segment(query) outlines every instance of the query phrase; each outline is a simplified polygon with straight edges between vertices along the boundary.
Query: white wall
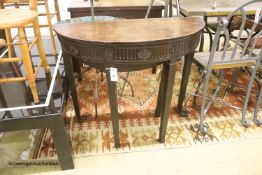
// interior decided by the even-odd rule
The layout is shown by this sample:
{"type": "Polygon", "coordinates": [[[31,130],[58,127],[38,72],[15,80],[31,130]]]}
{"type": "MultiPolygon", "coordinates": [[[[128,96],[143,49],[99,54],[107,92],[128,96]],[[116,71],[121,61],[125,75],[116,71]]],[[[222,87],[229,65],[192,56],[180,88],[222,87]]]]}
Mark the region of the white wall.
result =
{"type": "MultiPolygon", "coordinates": [[[[60,9],[61,20],[70,18],[70,15],[68,11],[67,10],[68,7],[71,1],[74,1],[72,0],[58,0],[59,5],[60,9]]],[[[49,33],[47,28],[45,29],[41,29],[41,32],[42,36],[49,36],[49,33]]],[[[48,3],[49,1],[49,7],[51,11],[54,11],[54,5],[53,0],[49,0],[48,3]]],[[[40,17],[39,20],[40,24],[42,23],[46,23],[46,19],[42,19],[45,17],[40,17]]],[[[55,16],[52,21],[54,23],[52,24],[56,23],[56,21],[55,16]]],[[[42,10],[44,9],[39,9],[42,10]]]]}
{"type": "MultiPolygon", "coordinates": [[[[71,1],[74,1],[72,0],[58,0],[59,6],[60,6],[60,10],[61,20],[70,18],[70,15],[67,9],[71,1]]],[[[41,34],[44,38],[45,37],[49,36],[49,33],[48,28],[41,28],[41,34]]],[[[53,0],[48,0],[49,4],[50,11],[53,12],[54,10],[54,5],[53,0]]],[[[40,24],[47,24],[47,22],[46,17],[39,17],[39,20],[40,24]]],[[[27,29],[26,32],[27,32],[27,36],[30,37],[34,36],[33,30],[31,29],[27,29]]],[[[44,12],[44,6],[40,6],[39,11],[40,12],[44,12]]],[[[12,30],[13,36],[17,33],[17,30],[12,30]]],[[[55,16],[52,21],[54,25],[56,22],[55,16]]]]}

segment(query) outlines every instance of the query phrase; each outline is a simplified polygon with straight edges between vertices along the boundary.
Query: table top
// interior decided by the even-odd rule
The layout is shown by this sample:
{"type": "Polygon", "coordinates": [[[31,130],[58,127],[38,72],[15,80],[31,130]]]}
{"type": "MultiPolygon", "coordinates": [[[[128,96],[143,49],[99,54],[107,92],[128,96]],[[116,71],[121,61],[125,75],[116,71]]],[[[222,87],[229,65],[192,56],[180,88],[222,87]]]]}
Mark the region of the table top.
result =
{"type": "MultiPolygon", "coordinates": [[[[180,10],[184,15],[189,16],[226,16],[233,11],[238,7],[243,4],[248,2],[251,0],[218,0],[217,5],[217,6],[214,10],[213,5],[215,1],[215,0],[180,0],[180,10]]],[[[258,7],[262,8],[262,2],[261,2],[251,5],[244,9],[246,10],[248,14],[255,14],[255,12],[258,7]]],[[[173,1],[174,6],[176,5],[176,1],[173,1]]]]}
{"type": "Polygon", "coordinates": [[[187,18],[163,18],[141,19],[118,20],[110,21],[101,21],[89,22],[74,24],[76,23],[68,24],[58,24],[54,25],[54,30],[61,36],[75,40],[109,44],[116,43],[137,43],[141,42],[145,43],[163,40],[169,40],[175,38],[182,38],[198,32],[202,30],[205,24],[203,20],[197,17],[189,17],[187,18]],[[138,31],[140,32],[133,32],[138,31]]]}
{"type": "MultiPolygon", "coordinates": [[[[130,0],[97,0],[99,1],[94,1],[94,4],[95,10],[104,9],[120,8],[123,9],[135,9],[148,7],[150,1],[148,0],[134,0],[136,1],[130,0]]],[[[87,11],[91,9],[85,7],[90,7],[90,1],[86,2],[82,0],[72,0],[71,3],[68,8],[68,11],[72,11],[74,9],[81,9],[86,8],[87,11]]],[[[163,3],[159,0],[155,0],[154,5],[153,3],[153,8],[159,8],[163,9],[164,7],[163,3]]]]}
{"type": "Polygon", "coordinates": [[[54,66],[50,64],[51,78],[51,83],[50,87],[47,87],[45,75],[41,70],[39,73],[39,75],[36,80],[38,92],[40,103],[38,104],[34,104],[32,99],[31,90],[25,86],[24,82],[5,84],[1,84],[0,89],[0,120],[6,120],[27,117],[36,117],[45,115],[60,114],[63,110],[64,98],[65,94],[63,90],[65,89],[65,83],[63,83],[64,78],[62,76],[58,77],[58,69],[61,74],[63,69],[63,65],[59,65],[61,59],[61,55],[54,66]]]}

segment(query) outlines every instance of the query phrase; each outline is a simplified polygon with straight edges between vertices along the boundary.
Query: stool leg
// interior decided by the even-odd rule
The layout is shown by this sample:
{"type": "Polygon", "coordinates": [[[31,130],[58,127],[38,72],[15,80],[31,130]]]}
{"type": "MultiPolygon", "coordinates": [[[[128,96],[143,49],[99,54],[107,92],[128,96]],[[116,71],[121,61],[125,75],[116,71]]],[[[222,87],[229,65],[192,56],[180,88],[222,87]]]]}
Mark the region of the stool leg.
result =
{"type": "Polygon", "coordinates": [[[10,45],[7,46],[8,50],[8,56],[9,58],[14,57],[15,53],[14,55],[14,47],[15,46],[11,45],[11,43],[13,43],[11,34],[11,30],[9,29],[5,29],[5,35],[7,44],[10,44],[10,45]]]}
{"type": "Polygon", "coordinates": [[[60,12],[59,5],[57,0],[54,0],[55,9],[57,20],[57,22],[61,21],[60,12]]]}
{"type": "Polygon", "coordinates": [[[47,76],[48,74],[49,76],[50,71],[48,63],[46,57],[44,49],[42,40],[40,30],[38,19],[36,19],[33,23],[33,27],[35,35],[38,39],[36,43],[38,50],[40,58],[42,62],[42,65],[47,76]]]}
{"type": "Polygon", "coordinates": [[[22,56],[22,60],[23,60],[26,72],[27,78],[29,82],[29,86],[31,89],[32,94],[34,99],[34,103],[39,103],[39,100],[36,85],[34,73],[32,66],[32,64],[28,46],[27,41],[25,35],[24,29],[20,27],[19,29],[18,27],[18,34],[20,42],[20,47],[22,56]]]}
{"type": "MultiPolygon", "coordinates": [[[[10,63],[12,67],[12,68],[16,75],[14,76],[18,77],[22,77],[23,76],[21,70],[20,70],[18,65],[16,64],[18,63],[10,63]]],[[[9,29],[5,29],[5,37],[8,44],[14,43],[13,42],[12,36],[11,34],[11,30],[9,29]]],[[[14,46],[12,45],[8,45],[8,56],[9,58],[14,57],[16,57],[15,50],[14,51],[14,46]]]]}
{"type": "Polygon", "coordinates": [[[51,19],[50,14],[48,2],[49,1],[45,0],[45,8],[47,19],[50,36],[51,44],[52,51],[54,55],[57,55],[57,53],[56,49],[54,36],[53,32],[51,19]]]}

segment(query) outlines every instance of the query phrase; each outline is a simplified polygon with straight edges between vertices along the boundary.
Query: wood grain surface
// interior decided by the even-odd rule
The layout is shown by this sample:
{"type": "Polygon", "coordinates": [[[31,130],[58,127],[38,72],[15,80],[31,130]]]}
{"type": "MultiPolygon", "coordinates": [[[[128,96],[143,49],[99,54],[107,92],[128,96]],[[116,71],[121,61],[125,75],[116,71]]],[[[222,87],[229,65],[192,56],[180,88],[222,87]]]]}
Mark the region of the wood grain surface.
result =
{"type": "Polygon", "coordinates": [[[100,21],[87,23],[69,24],[58,24],[54,26],[54,29],[58,34],[72,39],[85,41],[105,43],[129,43],[146,42],[150,42],[162,40],[169,40],[175,38],[181,38],[196,33],[201,30],[202,30],[205,24],[201,18],[197,17],[190,17],[186,18],[163,18],[141,19],[118,20],[112,21],[100,21]]]}

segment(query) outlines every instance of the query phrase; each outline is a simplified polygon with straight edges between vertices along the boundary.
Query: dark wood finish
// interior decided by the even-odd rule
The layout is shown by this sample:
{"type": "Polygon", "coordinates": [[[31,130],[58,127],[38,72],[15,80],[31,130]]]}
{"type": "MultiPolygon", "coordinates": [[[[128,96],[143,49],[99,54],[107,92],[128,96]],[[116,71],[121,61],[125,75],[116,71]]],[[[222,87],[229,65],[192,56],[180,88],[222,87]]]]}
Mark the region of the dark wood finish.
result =
{"type": "MultiPolygon", "coordinates": [[[[144,18],[149,4],[149,0],[140,0],[136,1],[126,0],[97,0],[99,1],[94,1],[94,7],[95,15],[98,16],[110,16],[124,18],[131,19],[140,18],[144,18]]],[[[71,18],[87,16],[91,16],[91,11],[90,4],[89,2],[85,2],[82,0],[72,0],[71,4],[69,5],[68,10],[70,12],[71,18]]],[[[162,16],[162,10],[164,9],[164,5],[158,1],[156,0],[156,1],[153,6],[149,17],[152,18],[158,18],[162,16]]]]}
{"type": "Polygon", "coordinates": [[[52,115],[45,116],[47,115],[45,115],[37,117],[31,117],[15,118],[3,120],[0,121],[0,132],[4,132],[22,130],[36,129],[43,128],[50,128],[52,132],[52,134],[58,157],[59,162],[62,169],[65,170],[69,169],[73,169],[74,167],[72,156],[71,157],[72,151],[71,146],[68,140],[68,135],[67,137],[66,131],[64,127],[64,123],[61,114],[54,114],[52,115]]]}
{"type": "Polygon", "coordinates": [[[173,88],[175,78],[176,68],[175,64],[177,60],[176,56],[172,59],[164,63],[163,72],[162,72],[164,80],[161,88],[159,89],[162,89],[162,93],[158,95],[158,98],[162,98],[161,103],[162,101],[161,108],[161,116],[164,116],[162,117],[161,117],[159,138],[159,142],[161,143],[165,142],[166,128],[167,128],[169,112],[171,102],[172,98],[173,88]]]}
{"type": "MultiPolygon", "coordinates": [[[[179,39],[181,40],[189,36],[189,37],[197,31],[202,30],[202,24],[204,24],[203,20],[197,17],[190,17],[186,18],[163,18],[139,19],[125,20],[103,21],[99,21],[87,23],[61,24],[54,25],[54,30],[61,36],[65,36],[69,39],[73,39],[79,42],[83,41],[88,44],[92,43],[96,45],[110,44],[115,46],[120,45],[127,45],[148,44],[158,43],[162,41],[167,42],[172,41],[173,38],[179,39]],[[140,32],[133,32],[138,31],[140,32]]],[[[80,54],[79,49],[75,48],[72,45],[71,50],[75,55],[80,54]]]]}
{"type": "MultiPolygon", "coordinates": [[[[166,130],[170,104],[172,96],[172,89],[174,81],[174,76],[175,68],[174,64],[179,57],[193,53],[199,42],[200,36],[205,25],[204,21],[200,18],[194,17],[186,18],[165,18],[137,19],[109,21],[100,21],[88,23],[68,24],[57,24],[53,27],[57,34],[61,44],[63,53],[65,55],[64,60],[66,68],[68,74],[72,74],[74,71],[68,71],[71,58],[82,60],[80,61],[98,69],[106,70],[108,80],[108,68],[113,67],[117,68],[119,72],[124,72],[140,70],[153,67],[159,64],[165,63],[164,69],[163,92],[165,93],[163,99],[164,105],[161,105],[161,118],[160,136],[159,141],[164,142],[166,130]]],[[[108,83],[112,120],[114,131],[115,145],[119,147],[120,143],[118,125],[117,108],[115,87],[115,83],[109,81],[108,83]]],[[[190,72],[190,66],[185,66],[183,78],[183,85],[184,89],[180,92],[185,93],[186,86],[190,72]]],[[[191,54],[185,58],[187,63],[192,63],[191,54]]],[[[68,75],[69,82],[73,82],[73,75],[68,75]]],[[[76,109],[78,105],[77,100],[73,100],[76,109]]],[[[71,83],[71,90],[75,89],[74,84],[71,83]]],[[[158,94],[160,98],[164,94],[158,94]]],[[[77,99],[76,95],[72,99],[77,99]]],[[[183,93],[182,97],[186,96],[183,93]]]]}
{"type": "MultiPolygon", "coordinates": [[[[64,126],[63,115],[65,111],[65,108],[68,97],[68,92],[67,83],[64,82],[63,78],[64,78],[63,74],[58,74],[58,70],[53,67],[60,63],[59,60],[57,64],[50,64],[51,70],[50,74],[45,78],[45,73],[40,71],[39,77],[36,80],[37,86],[40,90],[39,95],[41,102],[37,105],[32,105],[32,96],[31,91],[28,86],[24,82],[8,84],[1,84],[0,91],[0,132],[4,132],[35,129],[44,128],[50,128],[54,142],[60,165],[63,170],[74,168],[70,140],[64,126]],[[48,101],[48,91],[53,94],[48,101]],[[54,83],[52,87],[50,85],[51,79],[54,83]]],[[[0,66],[0,76],[1,78],[1,72],[4,77],[12,76],[17,74],[8,63],[0,66]]],[[[56,59],[60,60],[61,56],[56,59]]],[[[59,68],[62,70],[63,66],[59,68]]]]}
{"type": "Polygon", "coordinates": [[[183,112],[186,112],[184,111],[183,110],[183,104],[185,97],[185,95],[190,74],[191,72],[191,67],[194,57],[194,52],[192,52],[188,53],[185,57],[184,66],[183,68],[182,79],[181,83],[179,96],[177,108],[177,112],[183,116],[183,112]]]}
{"type": "MultiPolygon", "coordinates": [[[[157,100],[157,104],[155,110],[154,116],[156,117],[160,117],[162,110],[161,112],[163,102],[162,99],[163,98],[158,98],[157,100]]],[[[160,84],[159,86],[159,90],[158,94],[162,94],[163,92],[163,85],[165,77],[164,78],[164,73],[162,73],[161,78],[160,84]]]]}
{"type": "Polygon", "coordinates": [[[117,86],[116,82],[111,81],[110,78],[110,71],[108,68],[106,71],[107,82],[108,90],[109,97],[110,109],[112,120],[113,124],[112,122],[114,137],[115,143],[115,147],[120,147],[119,129],[119,127],[118,108],[116,104],[117,104],[117,86]]]}
{"type": "Polygon", "coordinates": [[[75,110],[78,121],[80,121],[81,120],[80,115],[80,110],[77,99],[77,94],[76,87],[74,79],[74,77],[73,64],[71,56],[65,52],[63,52],[64,64],[66,75],[68,80],[69,80],[68,82],[72,98],[74,105],[75,110]]]}

